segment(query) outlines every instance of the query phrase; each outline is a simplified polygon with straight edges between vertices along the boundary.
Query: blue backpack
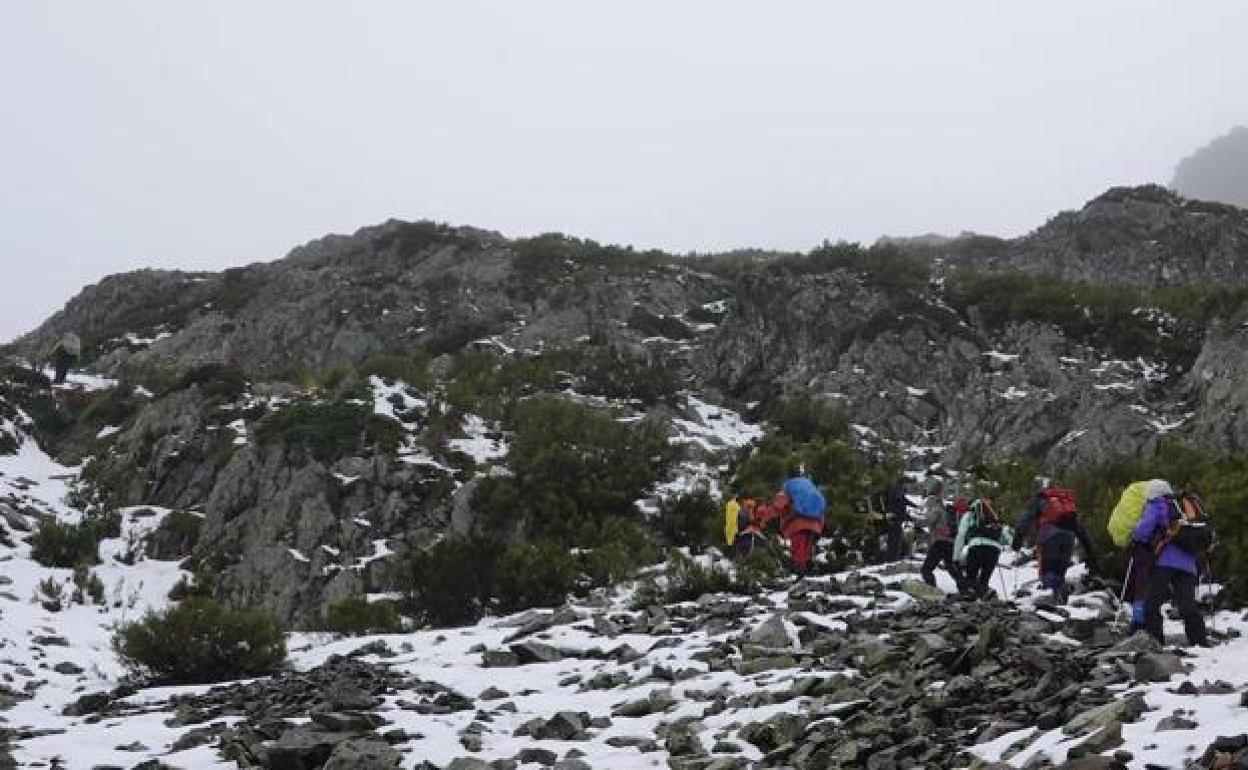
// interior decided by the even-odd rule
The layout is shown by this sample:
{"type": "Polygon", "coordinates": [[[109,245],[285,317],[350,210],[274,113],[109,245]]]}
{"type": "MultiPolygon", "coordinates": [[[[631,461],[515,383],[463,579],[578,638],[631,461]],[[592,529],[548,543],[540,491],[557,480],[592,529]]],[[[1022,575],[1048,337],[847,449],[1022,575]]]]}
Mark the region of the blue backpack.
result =
{"type": "Polygon", "coordinates": [[[801,518],[814,519],[823,519],[826,511],[826,501],[823,495],[811,481],[803,476],[789,480],[784,486],[784,490],[792,502],[794,513],[801,518]]]}

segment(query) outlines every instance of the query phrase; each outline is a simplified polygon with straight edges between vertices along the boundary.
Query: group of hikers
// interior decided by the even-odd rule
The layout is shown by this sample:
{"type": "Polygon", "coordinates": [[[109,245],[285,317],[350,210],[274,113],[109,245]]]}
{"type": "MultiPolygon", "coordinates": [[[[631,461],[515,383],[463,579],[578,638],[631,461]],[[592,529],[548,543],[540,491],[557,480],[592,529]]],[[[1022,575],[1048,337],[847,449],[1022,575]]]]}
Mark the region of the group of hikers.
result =
{"type": "MultiPolygon", "coordinates": [[[[877,499],[886,561],[903,559],[906,522],[917,523],[927,534],[927,546],[919,574],[928,585],[937,586],[936,569],[943,568],[952,578],[960,594],[971,599],[988,597],[1002,551],[1010,547],[1029,559],[1024,547],[1033,544],[1040,585],[1050,592],[1053,603],[1064,604],[1070,595],[1067,576],[1079,548],[1089,575],[1101,574],[1091,540],[1081,520],[1074,491],[1044,484],[1029,502],[1015,528],[1008,525],[988,494],[973,494],[967,485],[954,488],[938,475],[924,479],[920,522],[911,517],[905,477],[900,475],[877,499]]],[[[1106,527],[1114,543],[1125,550],[1129,559],[1119,603],[1130,606],[1129,632],[1143,630],[1164,643],[1162,606],[1172,601],[1183,621],[1188,644],[1208,647],[1209,638],[1196,596],[1201,576],[1207,574],[1212,532],[1199,495],[1193,490],[1176,490],[1166,481],[1157,479],[1134,483],[1125,490],[1106,527]]],[[[824,496],[801,468],[794,468],[778,493],[768,502],[741,491],[725,503],[725,542],[741,557],[769,544],[767,527],[777,521],[780,536],[788,542],[792,567],[799,579],[812,571],[817,543],[824,531],[827,506],[824,496]]]]}

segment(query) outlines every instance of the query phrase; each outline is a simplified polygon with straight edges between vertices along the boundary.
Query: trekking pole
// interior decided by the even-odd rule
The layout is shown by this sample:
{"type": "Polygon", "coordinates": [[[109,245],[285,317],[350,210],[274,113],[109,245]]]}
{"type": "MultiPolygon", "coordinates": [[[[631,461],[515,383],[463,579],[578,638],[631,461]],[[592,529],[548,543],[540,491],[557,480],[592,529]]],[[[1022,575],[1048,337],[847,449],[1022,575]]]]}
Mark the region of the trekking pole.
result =
{"type": "MultiPolygon", "coordinates": [[[[1206,559],[1206,569],[1203,574],[1202,579],[1210,592],[1214,592],[1214,581],[1212,573],[1212,559],[1206,559]]],[[[1210,598],[1210,621],[1209,626],[1212,631],[1217,632],[1216,624],[1217,612],[1216,593],[1211,593],[1210,598]]],[[[1198,597],[1199,595],[1199,582],[1198,584],[1198,597]]]]}
{"type": "Polygon", "coordinates": [[[1133,569],[1134,559],[1133,555],[1129,561],[1125,577],[1124,578],[1122,590],[1118,598],[1118,606],[1116,609],[1114,622],[1112,628],[1113,633],[1117,633],[1120,622],[1122,611],[1125,606],[1125,597],[1128,590],[1133,569]]]}

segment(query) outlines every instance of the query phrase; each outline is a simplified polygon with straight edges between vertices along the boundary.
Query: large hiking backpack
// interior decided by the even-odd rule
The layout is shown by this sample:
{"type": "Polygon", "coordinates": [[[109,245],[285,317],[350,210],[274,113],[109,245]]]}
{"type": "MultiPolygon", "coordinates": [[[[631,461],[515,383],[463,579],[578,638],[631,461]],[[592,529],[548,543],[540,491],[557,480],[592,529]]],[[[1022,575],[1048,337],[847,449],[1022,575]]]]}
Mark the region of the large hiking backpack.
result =
{"type": "Polygon", "coordinates": [[[798,477],[785,484],[785,491],[788,495],[792,504],[793,511],[796,516],[809,519],[823,519],[826,511],[826,501],[823,495],[809,479],[802,477],[798,477]]]}
{"type": "Polygon", "coordinates": [[[1170,507],[1170,521],[1157,549],[1158,553],[1165,544],[1170,544],[1194,556],[1200,556],[1213,546],[1213,531],[1201,500],[1194,494],[1183,494],[1168,499],[1170,507]]]}
{"type": "Polygon", "coordinates": [[[1121,548],[1128,546],[1131,541],[1133,531],[1139,522],[1146,504],[1147,489],[1150,481],[1139,481],[1131,484],[1124,490],[1107,523],[1107,530],[1115,546],[1121,548]]]}
{"type": "Polygon", "coordinates": [[[970,515],[975,517],[972,521],[969,533],[969,539],[981,538],[999,542],[1004,532],[1004,525],[990,498],[983,497],[970,505],[970,515]]]}
{"type": "Polygon", "coordinates": [[[1071,489],[1047,488],[1040,493],[1042,507],[1039,516],[1039,523],[1041,527],[1048,526],[1055,526],[1059,528],[1072,531],[1076,529],[1078,520],[1075,491],[1071,489]]]}

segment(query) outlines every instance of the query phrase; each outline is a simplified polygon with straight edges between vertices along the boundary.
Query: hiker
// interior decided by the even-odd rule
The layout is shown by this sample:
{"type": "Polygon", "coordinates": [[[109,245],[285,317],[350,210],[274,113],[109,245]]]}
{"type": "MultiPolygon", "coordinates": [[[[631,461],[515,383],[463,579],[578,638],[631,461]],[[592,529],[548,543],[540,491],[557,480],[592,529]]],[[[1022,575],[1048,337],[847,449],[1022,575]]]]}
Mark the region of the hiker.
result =
{"type": "Polygon", "coordinates": [[[1082,547],[1085,561],[1091,574],[1096,574],[1097,570],[1089,538],[1079,519],[1073,490],[1046,486],[1039,491],[1025,512],[1017,527],[1020,540],[1036,529],[1035,540],[1041,584],[1053,592],[1054,601],[1064,604],[1069,595],[1065,577],[1072,563],[1076,542],[1082,547]]]}
{"type": "Polygon", "coordinates": [[[55,343],[49,352],[49,358],[54,368],[55,374],[54,380],[55,384],[63,384],[69,371],[76,363],[81,354],[81,339],[73,332],[67,332],[55,343]]]}
{"type": "Polygon", "coordinates": [[[954,560],[954,540],[956,529],[956,520],[953,508],[944,502],[944,481],[937,476],[928,477],[925,485],[927,493],[924,502],[924,515],[929,534],[929,540],[926,556],[920,570],[923,581],[932,586],[936,586],[935,567],[942,566],[954,579],[960,591],[963,585],[964,577],[960,567],[954,560]]]}
{"type": "Polygon", "coordinates": [[[955,561],[964,567],[965,573],[963,592],[980,599],[990,593],[989,583],[998,563],[1001,550],[1010,545],[1013,539],[1013,531],[1004,524],[991,499],[983,496],[970,502],[968,512],[959,520],[954,549],[955,561]]]}
{"type": "Polygon", "coordinates": [[[1195,597],[1198,580],[1198,558],[1208,546],[1209,528],[1205,522],[1195,522],[1196,512],[1185,510],[1172,494],[1162,493],[1150,498],[1133,533],[1133,541],[1151,544],[1153,559],[1151,573],[1148,577],[1143,628],[1161,643],[1165,643],[1161,606],[1171,598],[1183,621],[1188,645],[1210,647],[1206,627],[1195,597]]]}
{"type": "Polygon", "coordinates": [[[766,511],[760,511],[759,518],[764,521],[769,518],[779,518],[781,534],[789,541],[793,569],[799,578],[807,576],[812,568],[817,542],[824,529],[824,517],[826,510],[826,499],[800,467],[793,470],[772,504],[766,511]]]}
{"type": "Polygon", "coordinates": [[[1124,578],[1122,601],[1130,597],[1130,612],[1129,633],[1133,634],[1144,628],[1148,584],[1155,558],[1152,541],[1134,538],[1134,532],[1149,501],[1172,494],[1172,487],[1166,480],[1155,479],[1148,481],[1136,482],[1128,486],[1123,492],[1111,515],[1107,528],[1114,545],[1127,549],[1128,571],[1124,578]]]}
{"type": "Polygon", "coordinates": [[[886,561],[898,561],[903,557],[904,541],[904,522],[908,515],[908,502],[905,491],[905,475],[899,475],[896,479],[888,488],[883,499],[886,516],[886,561]]]}
{"type": "Polygon", "coordinates": [[[763,531],[763,521],[758,515],[758,508],[757,501],[749,494],[743,492],[738,494],[737,529],[733,546],[736,555],[743,558],[750,555],[758,547],[765,543],[766,537],[763,531]]]}

